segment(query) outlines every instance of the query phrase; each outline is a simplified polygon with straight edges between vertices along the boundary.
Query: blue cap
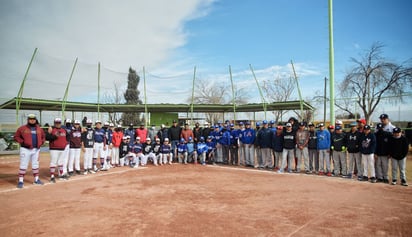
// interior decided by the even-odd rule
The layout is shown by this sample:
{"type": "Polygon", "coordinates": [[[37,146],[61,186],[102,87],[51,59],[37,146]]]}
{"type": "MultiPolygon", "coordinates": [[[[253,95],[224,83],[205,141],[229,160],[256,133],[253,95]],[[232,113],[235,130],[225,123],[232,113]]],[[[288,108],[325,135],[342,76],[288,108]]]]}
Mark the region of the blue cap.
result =
{"type": "Polygon", "coordinates": [[[204,137],[202,135],[200,138],[200,141],[204,141],[204,137]]]}
{"type": "Polygon", "coordinates": [[[275,124],[275,121],[274,120],[270,120],[270,124],[275,124]]]}
{"type": "Polygon", "coordinates": [[[180,142],[184,142],[185,140],[186,139],[182,138],[181,137],[180,142]]]}
{"type": "Polygon", "coordinates": [[[234,124],[232,123],[231,122],[230,127],[234,127],[234,124]]]}
{"type": "Polygon", "coordinates": [[[194,139],[191,137],[189,137],[188,140],[191,141],[194,139]]]}
{"type": "Polygon", "coordinates": [[[260,126],[260,122],[256,122],[256,126],[260,126]]]}
{"type": "Polygon", "coordinates": [[[244,123],[243,122],[239,122],[239,125],[244,125],[244,123]]]}
{"type": "Polygon", "coordinates": [[[263,124],[268,124],[268,121],[267,120],[263,120],[263,124]]]}
{"type": "Polygon", "coordinates": [[[248,121],[244,124],[249,125],[250,125],[250,121],[248,121]]]}

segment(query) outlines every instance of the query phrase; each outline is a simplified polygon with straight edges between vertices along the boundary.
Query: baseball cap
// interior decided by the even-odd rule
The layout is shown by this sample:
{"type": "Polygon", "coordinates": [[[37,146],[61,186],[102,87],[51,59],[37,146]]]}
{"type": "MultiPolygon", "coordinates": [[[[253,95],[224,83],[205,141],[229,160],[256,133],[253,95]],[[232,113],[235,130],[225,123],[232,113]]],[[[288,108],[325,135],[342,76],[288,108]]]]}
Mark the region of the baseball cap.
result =
{"type": "Polygon", "coordinates": [[[117,127],[118,128],[122,128],[122,125],[118,124],[117,127]]]}
{"type": "Polygon", "coordinates": [[[250,121],[248,121],[244,124],[249,125],[250,125],[250,121]]]}
{"type": "Polygon", "coordinates": [[[101,123],[99,124],[103,123],[99,120],[98,120],[94,123],[96,124],[101,123]]]}
{"type": "Polygon", "coordinates": [[[332,125],[329,125],[328,128],[329,129],[333,129],[336,128],[332,125]]]}
{"type": "Polygon", "coordinates": [[[243,122],[239,122],[239,125],[244,125],[244,123],[243,122]]]}
{"type": "Polygon", "coordinates": [[[283,128],[283,126],[279,125],[278,127],[277,125],[277,130],[282,130],[283,128]]]}
{"type": "Polygon", "coordinates": [[[129,126],[132,127],[135,125],[132,123],[130,123],[129,126]]]}
{"type": "Polygon", "coordinates": [[[368,125],[365,125],[364,128],[364,130],[370,130],[372,128],[368,125]]]}
{"type": "Polygon", "coordinates": [[[147,136],[146,141],[150,141],[151,139],[152,138],[148,137],[147,136]]]}
{"type": "MultiPolygon", "coordinates": [[[[104,122],[104,126],[109,126],[109,122],[104,122]]],[[[97,123],[97,122],[96,121],[96,123],[97,123]]]]}
{"type": "Polygon", "coordinates": [[[291,123],[286,123],[286,127],[291,127],[292,126],[291,123]]]}
{"type": "Polygon", "coordinates": [[[321,123],[317,126],[320,127],[324,127],[324,125],[325,124],[321,123]]]}
{"type": "Polygon", "coordinates": [[[169,138],[165,138],[164,141],[169,141],[169,138]]]}
{"type": "Polygon", "coordinates": [[[86,123],[88,124],[92,124],[92,120],[91,119],[87,119],[86,123]]]}
{"type": "Polygon", "coordinates": [[[128,139],[127,136],[123,136],[123,140],[128,139]]]}
{"type": "Polygon", "coordinates": [[[256,122],[256,126],[260,126],[260,122],[256,122]]]}
{"type": "Polygon", "coordinates": [[[231,122],[230,127],[234,127],[234,124],[232,123],[231,122]]]}
{"type": "Polygon", "coordinates": [[[263,123],[264,124],[268,124],[268,121],[267,120],[263,120],[262,124],[263,123]]]}
{"type": "Polygon", "coordinates": [[[340,120],[336,120],[335,123],[337,125],[342,125],[344,123],[340,120]]]}
{"type": "Polygon", "coordinates": [[[386,114],[382,114],[378,117],[381,119],[387,119],[390,117],[386,114]]]}
{"type": "Polygon", "coordinates": [[[36,115],[34,114],[29,114],[28,117],[28,119],[36,119],[36,115]]]}
{"type": "Polygon", "coordinates": [[[191,141],[194,139],[192,137],[188,137],[188,140],[191,141]]]}
{"type": "Polygon", "coordinates": [[[310,127],[314,127],[314,125],[311,121],[308,125],[310,127]]]}
{"type": "Polygon", "coordinates": [[[358,118],[357,122],[361,123],[365,125],[366,125],[366,120],[363,118],[359,119],[358,118]]]}
{"type": "Polygon", "coordinates": [[[66,119],[65,123],[66,122],[67,123],[71,123],[72,122],[71,119],[66,119]]]}
{"type": "Polygon", "coordinates": [[[109,124],[110,127],[114,127],[114,124],[112,123],[109,124]]]}
{"type": "Polygon", "coordinates": [[[204,137],[202,135],[200,138],[200,141],[204,141],[204,137]]]}
{"type": "Polygon", "coordinates": [[[155,141],[160,141],[160,138],[156,138],[155,141]]]}
{"type": "Polygon", "coordinates": [[[78,120],[74,120],[74,124],[80,124],[80,121],[78,120]]]}
{"type": "Polygon", "coordinates": [[[341,126],[337,126],[336,125],[335,130],[341,130],[343,128],[341,126]]]}
{"type": "Polygon", "coordinates": [[[400,133],[401,131],[402,130],[398,127],[396,127],[393,129],[393,133],[400,133]]]}
{"type": "Polygon", "coordinates": [[[177,123],[177,121],[175,120],[173,120],[173,123],[177,123]]]}
{"type": "Polygon", "coordinates": [[[301,122],[300,121],[299,126],[305,126],[305,122],[301,122]]]}
{"type": "Polygon", "coordinates": [[[55,118],[54,121],[54,123],[61,123],[61,118],[55,118]]]}
{"type": "Polygon", "coordinates": [[[125,137],[128,139],[132,138],[128,135],[125,137]]]}
{"type": "Polygon", "coordinates": [[[186,139],[182,138],[181,137],[180,142],[184,142],[185,140],[186,139]]]}
{"type": "Polygon", "coordinates": [[[270,120],[270,124],[275,124],[275,121],[274,120],[270,120]]]}
{"type": "Polygon", "coordinates": [[[136,140],[140,140],[140,137],[138,136],[137,135],[136,140]]]}
{"type": "Polygon", "coordinates": [[[382,129],[384,127],[382,123],[378,123],[377,126],[378,129],[382,129]]]}

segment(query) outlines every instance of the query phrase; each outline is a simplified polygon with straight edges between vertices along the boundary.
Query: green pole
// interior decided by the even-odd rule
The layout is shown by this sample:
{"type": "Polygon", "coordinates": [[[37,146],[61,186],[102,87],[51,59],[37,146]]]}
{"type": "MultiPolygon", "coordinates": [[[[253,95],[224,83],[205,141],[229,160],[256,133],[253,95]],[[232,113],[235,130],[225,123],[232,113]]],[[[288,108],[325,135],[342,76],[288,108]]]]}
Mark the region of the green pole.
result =
{"type": "Polygon", "coordinates": [[[100,120],[101,119],[100,114],[100,68],[101,70],[100,65],[100,61],[98,64],[98,91],[97,104],[98,120],[100,120]]]}
{"type": "Polygon", "coordinates": [[[329,69],[330,89],[330,123],[333,124],[335,123],[335,117],[334,106],[335,102],[334,87],[334,56],[333,35],[333,0],[329,0],[329,69]]]}
{"type": "Polygon", "coordinates": [[[192,91],[191,106],[191,125],[193,125],[193,118],[194,102],[194,95],[195,87],[196,71],[196,65],[194,68],[194,71],[192,83],[192,91]]]}
{"type": "Polygon", "coordinates": [[[236,110],[235,95],[235,91],[232,75],[231,66],[229,65],[230,81],[231,81],[232,93],[232,102],[233,106],[234,120],[234,124],[236,121],[236,110]]]}
{"type": "Polygon", "coordinates": [[[264,117],[266,120],[266,117],[267,105],[264,97],[260,86],[256,77],[253,69],[251,64],[249,64],[251,70],[259,91],[261,98],[261,100],[263,104],[264,113],[264,117]]]}
{"type": "Polygon", "coordinates": [[[62,117],[63,115],[64,119],[66,119],[65,112],[66,105],[67,101],[68,93],[70,85],[74,72],[75,69],[77,64],[78,58],[76,58],[75,62],[72,69],[68,82],[66,88],[62,103],[62,117]]]}
{"type": "Polygon", "coordinates": [[[19,114],[20,106],[25,83],[27,79],[28,73],[30,69],[35,56],[37,52],[38,48],[35,48],[35,49],[32,56],[27,69],[26,70],[23,80],[18,93],[16,100],[16,125],[19,125],[19,117],[18,119],[19,114]]]}
{"type": "Polygon", "coordinates": [[[301,92],[298,79],[294,66],[292,59],[291,61],[292,68],[294,75],[294,76],[297,86],[300,102],[300,106],[301,120],[303,120],[303,101],[301,92]]]}
{"type": "Polygon", "coordinates": [[[143,67],[143,71],[144,87],[144,97],[145,113],[145,124],[146,128],[148,126],[147,121],[148,116],[147,105],[147,100],[146,85],[145,69],[144,65],[143,67]]]}

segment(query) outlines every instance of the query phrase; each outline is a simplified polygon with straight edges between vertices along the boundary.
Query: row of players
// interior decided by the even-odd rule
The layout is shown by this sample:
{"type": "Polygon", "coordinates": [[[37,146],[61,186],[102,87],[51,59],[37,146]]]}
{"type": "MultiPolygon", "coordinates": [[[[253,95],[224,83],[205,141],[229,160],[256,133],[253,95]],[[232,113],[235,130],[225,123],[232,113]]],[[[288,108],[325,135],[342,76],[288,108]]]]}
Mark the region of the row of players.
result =
{"type": "MultiPolygon", "coordinates": [[[[333,154],[338,154],[337,159],[333,159],[335,169],[333,173],[351,177],[355,164],[362,173],[361,180],[368,180],[368,170],[371,170],[371,181],[376,182],[375,173],[371,166],[376,146],[376,139],[371,135],[369,126],[363,126],[361,120],[359,125],[365,132],[356,127],[353,131],[358,133],[348,139],[339,139],[350,142],[357,147],[354,151],[349,144],[340,143],[335,144],[338,140],[331,139],[330,133],[320,124],[319,130],[315,132],[313,124],[309,124],[309,130],[305,128],[305,123],[300,123],[297,130],[292,128],[293,120],[285,126],[273,127],[269,129],[267,120],[262,122],[263,126],[259,130],[252,129],[248,121],[237,130],[232,123],[225,126],[215,126],[215,131],[210,133],[206,142],[202,137],[195,143],[192,137],[178,141],[172,140],[172,144],[169,144],[169,137],[164,138],[162,142],[158,136],[153,144],[149,136],[141,145],[140,138],[133,143],[131,137],[124,136],[123,130],[120,126],[103,128],[101,121],[96,121],[94,129],[89,119],[85,128],[80,128],[80,122],[76,120],[73,124],[66,120],[66,126],[62,126],[62,120],[57,118],[47,132],[46,137],[49,142],[51,160],[50,165],[51,182],[55,182],[55,172],[57,167],[60,178],[64,179],[75,172],[80,174],[80,150],[84,151],[84,174],[97,172],[97,159],[100,158],[100,170],[106,170],[112,166],[121,165],[122,159],[126,165],[137,166],[139,161],[142,166],[147,165],[147,159],[152,160],[155,165],[169,163],[179,154],[180,161],[185,163],[192,157],[195,162],[199,157],[193,157],[199,154],[200,163],[205,164],[206,158],[210,161],[228,164],[230,159],[230,163],[251,166],[255,167],[255,147],[258,163],[258,167],[271,169],[275,166],[281,173],[287,167],[291,171],[293,158],[298,158],[294,169],[300,172],[301,160],[304,160],[305,171],[309,173],[315,170],[321,174],[330,175],[330,163],[328,158],[330,149],[334,150],[333,154]],[[346,169],[346,148],[348,146],[349,173],[346,169]],[[216,150],[216,159],[213,157],[216,150]],[[316,148],[312,147],[315,142],[316,148]],[[365,155],[363,151],[367,150],[365,155]]],[[[35,129],[37,125],[36,115],[29,115],[28,124],[18,129],[15,136],[16,141],[21,144],[21,159],[18,188],[23,186],[23,178],[27,168],[29,160],[31,159],[35,183],[38,182],[38,162],[33,162],[33,157],[38,156],[38,148],[44,141],[40,130],[35,129]],[[32,136],[26,136],[22,133],[28,127],[32,136]]],[[[392,154],[391,159],[399,161],[391,167],[399,166],[401,175],[401,184],[407,185],[404,171],[406,155],[392,154]]],[[[333,137],[340,134],[341,127],[337,126],[333,137]]],[[[382,176],[377,179],[387,181],[387,171],[382,176]]],[[[401,132],[397,128],[394,137],[401,132]]],[[[392,183],[396,183],[395,178],[392,183]]]]}

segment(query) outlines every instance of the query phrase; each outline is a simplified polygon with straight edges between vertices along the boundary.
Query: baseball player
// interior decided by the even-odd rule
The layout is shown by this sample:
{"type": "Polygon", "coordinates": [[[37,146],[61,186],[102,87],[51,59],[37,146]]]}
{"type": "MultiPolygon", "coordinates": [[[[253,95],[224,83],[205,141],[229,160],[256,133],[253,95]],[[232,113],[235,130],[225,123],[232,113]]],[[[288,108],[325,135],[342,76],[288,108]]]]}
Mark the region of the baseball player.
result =
{"type": "Polygon", "coordinates": [[[95,137],[94,139],[95,134],[94,130],[92,127],[92,120],[88,119],[87,118],[86,124],[86,128],[83,129],[82,136],[82,150],[84,154],[84,175],[86,175],[89,173],[95,173],[92,167],[93,165],[93,153],[94,145],[95,137]]]}
{"type": "Polygon", "coordinates": [[[183,137],[180,140],[180,142],[177,146],[178,161],[181,165],[184,161],[185,166],[187,163],[187,158],[188,154],[187,149],[188,151],[187,146],[185,142],[185,140],[183,137]]]}
{"type": "Polygon", "coordinates": [[[360,150],[362,159],[363,175],[361,182],[362,181],[368,181],[368,171],[370,170],[371,175],[370,178],[370,182],[375,183],[377,182],[375,175],[374,158],[374,152],[376,148],[376,136],[369,130],[371,129],[369,125],[365,125],[363,134],[361,136],[361,145],[360,150]]]}
{"type": "Polygon", "coordinates": [[[80,125],[80,121],[79,120],[75,120],[74,122],[74,126],[71,130],[69,134],[70,137],[69,142],[70,149],[69,154],[68,168],[68,172],[70,176],[74,175],[74,169],[79,176],[80,172],[80,163],[81,143],[81,133],[82,129],[80,125]]]}
{"type": "Polygon", "coordinates": [[[215,154],[216,150],[216,144],[213,140],[213,138],[211,135],[207,138],[206,142],[207,150],[206,155],[206,159],[207,159],[209,163],[213,163],[215,166],[216,162],[216,158],[215,154]]]}
{"type": "Polygon", "coordinates": [[[323,175],[326,173],[327,176],[331,176],[330,167],[330,161],[329,157],[331,144],[331,140],[330,136],[331,136],[328,130],[324,129],[324,124],[320,123],[322,124],[319,124],[319,129],[316,133],[317,141],[317,146],[319,154],[319,175],[323,175]],[[326,162],[326,171],[324,168],[326,162]]]}
{"type": "Polygon", "coordinates": [[[119,166],[119,158],[121,157],[119,154],[119,149],[122,142],[122,140],[124,137],[123,131],[121,125],[117,125],[117,126],[114,130],[112,138],[112,158],[111,163],[113,167],[115,167],[119,166]]]}
{"type": "Polygon", "coordinates": [[[127,157],[129,153],[129,139],[131,139],[127,136],[125,136],[122,138],[122,142],[120,143],[119,150],[119,166],[129,165],[128,164],[128,159],[127,157]]]}
{"type": "Polygon", "coordinates": [[[94,141],[93,162],[93,168],[95,172],[100,171],[97,167],[97,158],[100,157],[100,170],[104,169],[105,157],[107,148],[106,143],[106,133],[104,129],[103,130],[101,121],[97,120],[95,123],[94,137],[94,141]]]}
{"type": "Polygon", "coordinates": [[[68,175],[68,167],[70,152],[70,134],[73,128],[71,119],[66,119],[65,122],[65,124],[61,126],[62,128],[66,130],[67,136],[67,143],[66,147],[64,151],[63,170],[63,175],[69,176],[68,175]]]}
{"type": "Polygon", "coordinates": [[[208,147],[203,136],[201,136],[199,141],[197,145],[197,153],[200,158],[200,162],[202,165],[206,165],[206,157],[208,149],[208,147]]]}
{"type": "MultiPolygon", "coordinates": [[[[156,155],[154,153],[152,141],[150,137],[148,137],[147,136],[146,141],[143,145],[143,152],[144,158],[143,160],[147,162],[147,160],[151,159],[152,160],[154,165],[158,167],[156,155]]],[[[143,164],[141,165],[143,166],[147,165],[145,164],[147,163],[143,164]]]]}
{"type": "Polygon", "coordinates": [[[346,136],[344,132],[343,133],[342,128],[341,126],[337,126],[335,127],[335,131],[331,136],[331,150],[333,150],[333,154],[332,154],[334,166],[334,173],[333,171],[334,176],[339,176],[340,171],[343,178],[347,176],[347,145],[346,136]]]}
{"type": "Polygon", "coordinates": [[[50,183],[56,183],[55,176],[56,167],[58,167],[59,180],[60,179],[68,180],[68,176],[64,172],[63,168],[65,156],[65,150],[67,143],[67,138],[68,134],[66,130],[61,125],[62,122],[60,118],[55,118],[54,122],[54,126],[48,127],[48,133],[46,134],[46,138],[49,142],[50,158],[51,156],[50,167],[50,176],[51,174],[50,183]]]}
{"type": "Polygon", "coordinates": [[[292,173],[292,163],[294,160],[296,144],[296,135],[295,131],[294,131],[291,123],[287,123],[285,131],[283,133],[283,149],[282,156],[281,169],[277,171],[279,172],[277,173],[283,173],[287,165],[289,174],[290,173],[292,173]]]}
{"type": "Polygon", "coordinates": [[[171,165],[172,163],[173,157],[173,153],[171,145],[169,143],[169,138],[165,138],[164,141],[164,142],[160,148],[161,158],[159,162],[162,166],[162,161],[163,163],[163,164],[167,164],[171,165]],[[163,158],[163,162],[162,160],[163,158]]]}
{"type": "Polygon", "coordinates": [[[254,147],[254,143],[256,138],[256,134],[254,129],[251,128],[251,124],[248,120],[245,124],[246,128],[242,130],[240,135],[241,143],[244,148],[244,156],[246,164],[246,166],[254,167],[254,158],[255,154],[254,147]]]}
{"type": "Polygon", "coordinates": [[[406,163],[408,151],[409,147],[408,142],[406,137],[402,135],[401,130],[398,126],[393,129],[393,135],[389,141],[389,154],[391,158],[392,164],[392,180],[391,184],[396,186],[397,180],[397,173],[399,168],[401,183],[402,186],[408,186],[406,178],[406,163]]]}
{"type": "Polygon", "coordinates": [[[43,182],[39,178],[39,155],[40,147],[44,144],[45,140],[45,134],[38,124],[35,114],[29,114],[27,118],[27,124],[19,127],[14,135],[14,140],[20,144],[20,163],[18,177],[18,183],[17,188],[23,188],[24,184],[24,177],[30,161],[31,161],[32,165],[32,171],[34,178],[34,184],[43,185],[43,182]]]}
{"type": "Polygon", "coordinates": [[[129,155],[131,156],[131,162],[130,166],[133,168],[138,168],[139,164],[139,160],[142,166],[146,165],[147,161],[145,158],[145,157],[142,152],[143,150],[143,146],[141,142],[140,141],[140,137],[136,137],[135,142],[131,147],[129,155]]]}
{"type": "MultiPolygon", "coordinates": [[[[197,164],[197,158],[196,145],[192,137],[189,137],[188,140],[187,146],[188,158],[188,162],[191,163],[193,159],[194,164],[197,164]]],[[[199,138],[200,140],[200,137],[199,138]]]]}
{"type": "Polygon", "coordinates": [[[162,157],[160,153],[160,149],[162,145],[161,142],[160,138],[156,137],[158,138],[155,138],[155,143],[153,145],[153,150],[155,157],[156,163],[158,160],[161,165],[162,161],[162,157]]]}
{"type": "Polygon", "coordinates": [[[112,153],[113,143],[112,143],[114,124],[112,123],[110,123],[106,122],[107,126],[104,127],[106,140],[106,145],[107,149],[105,151],[105,159],[103,165],[102,171],[106,171],[110,169],[112,167],[110,164],[112,157],[112,153]]]}

